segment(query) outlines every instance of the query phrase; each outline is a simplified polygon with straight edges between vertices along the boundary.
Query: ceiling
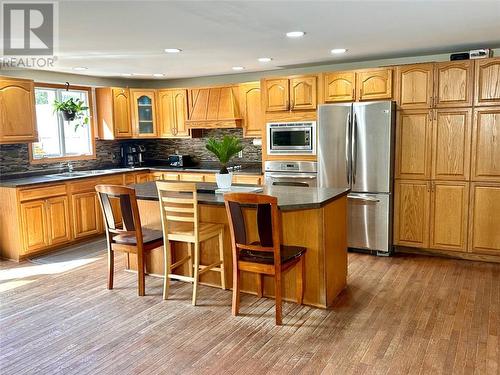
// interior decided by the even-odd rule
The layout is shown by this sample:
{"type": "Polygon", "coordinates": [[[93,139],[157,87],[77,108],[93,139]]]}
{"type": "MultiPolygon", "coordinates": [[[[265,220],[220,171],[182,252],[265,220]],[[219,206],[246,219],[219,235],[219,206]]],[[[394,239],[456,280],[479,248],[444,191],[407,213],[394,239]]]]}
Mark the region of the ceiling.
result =
{"type": "Polygon", "coordinates": [[[138,78],[150,78],[147,74],[164,73],[164,79],[229,74],[234,73],[232,66],[244,66],[246,71],[270,70],[293,66],[436,53],[465,50],[478,47],[500,47],[500,1],[248,1],[60,1],[59,6],[59,53],[54,71],[75,73],[74,67],[85,67],[89,69],[77,73],[98,76],[118,77],[124,73],[139,73],[138,78]],[[294,39],[287,38],[284,33],[295,30],[306,31],[305,37],[294,39]],[[334,57],[329,51],[333,48],[347,48],[349,52],[334,57]],[[183,52],[176,54],[165,54],[164,48],[180,48],[183,52]],[[258,57],[273,57],[270,63],[257,62],[258,57]]]}

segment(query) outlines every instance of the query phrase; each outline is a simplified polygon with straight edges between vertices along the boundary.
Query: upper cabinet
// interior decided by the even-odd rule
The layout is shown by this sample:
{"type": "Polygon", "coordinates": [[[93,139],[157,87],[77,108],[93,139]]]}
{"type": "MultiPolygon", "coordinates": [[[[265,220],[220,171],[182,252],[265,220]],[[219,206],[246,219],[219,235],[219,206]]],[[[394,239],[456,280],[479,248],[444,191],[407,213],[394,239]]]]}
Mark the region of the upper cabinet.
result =
{"type": "Polygon", "coordinates": [[[0,143],[17,143],[36,142],[38,137],[36,127],[36,121],[34,91],[34,85],[33,81],[28,80],[5,78],[0,78],[0,143]]]}
{"type": "Polygon", "coordinates": [[[475,181],[493,181],[500,182],[500,107],[487,107],[485,108],[478,108],[474,110],[474,119],[472,137],[472,168],[471,179],[475,181]]]}
{"type": "Polygon", "coordinates": [[[124,88],[96,88],[95,92],[96,94],[97,119],[98,127],[98,134],[100,139],[109,139],[130,138],[133,136],[130,112],[130,93],[128,89],[124,88]]]}
{"type": "Polygon", "coordinates": [[[167,89],[158,91],[158,108],[159,130],[159,136],[171,138],[178,137],[189,137],[189,131],[186,124],[188,111],[187,106],[187,90],[183,89],[167,89]]]}
{"type": "Polygon", "coordinates": [[[494,106],[492,105],[500,106],[500,58],[493,58],[489,59],[479,59],[475,61],[475,97],[474,104],[477,106],[494,106]]]}
{"type": "Polygon", "coordinates": [[[245,137],[262,137],[262,130],[264,126],[264,119],[263,115],[260,82],[251,82],[243,84],[239,85],[240,95],[240,110],[243,121],[243,132],[245,137]]]}
{"type": "Polygon", "coordinates": [[[434,105],[436,108],[451,107],[467,107],[472,106],[473,82],[473,61],[469,60],[463,60],[459,61],[455,61],[439,63],[435,63],[435,70],[434,74],[435,78],[434,91],[434,105]]]}
{"type": "Polygon", "coordinates": [[[391,99],[393,95],[393,85],[392,81],[393,70],[390,68],[377,68],[355,71],[335,72],[327,73],[323,74],[323,90],[324,102],[340,102],[357,101],[378,100],[391,99]]]}
{"type": "Polygon", "coordinates": [[[399,107],[402,109],[415,109],[428,108],[432,107],[433,91],[433,78],[434,64],[416,64],[401,66],[397,67],[397,95],[399,107]]]}
{"type": "Polygon", "coordinates": [[[133,133],[140,138],[153,138],[158,136],[157,132],[155,92],[154,90],[145,90],[131,89],[132,121],[133,133]]]}
{"type": "Polygon", "coordinates": [[[264,96],[265,110],[268,112],[317,109],[317,77],[315,76],[296,76],[287,78],[265,79],[261,82],[264,96]]]}

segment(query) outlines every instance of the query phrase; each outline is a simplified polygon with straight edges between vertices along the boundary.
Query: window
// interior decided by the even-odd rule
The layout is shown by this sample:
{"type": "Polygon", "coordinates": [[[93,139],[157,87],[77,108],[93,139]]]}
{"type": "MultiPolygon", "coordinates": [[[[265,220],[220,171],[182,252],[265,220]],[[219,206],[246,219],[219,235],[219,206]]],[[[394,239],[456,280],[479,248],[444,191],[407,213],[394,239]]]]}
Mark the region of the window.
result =
{"type": "MultiPolygon", "coordinates": [[[[81,126],[82,120],[65,121],[61,113],[54,112],[53,105],[54,101],[65,101],[71,98],[83,101],[85,106],[90,107],[90,89],[84,87],[72,88],[68,90],[63,86],[55,85],[40,85],[35,88],[36,117],[39,141],[32,144],[32,161],[42,160],[46,162],[52,159],[55,161],[65,160],[86,159],[94,157],[94,148],[92,122],[81,126]]],[[[86,115],[90,117],[91,113],[88,109],[86,115]]]]}

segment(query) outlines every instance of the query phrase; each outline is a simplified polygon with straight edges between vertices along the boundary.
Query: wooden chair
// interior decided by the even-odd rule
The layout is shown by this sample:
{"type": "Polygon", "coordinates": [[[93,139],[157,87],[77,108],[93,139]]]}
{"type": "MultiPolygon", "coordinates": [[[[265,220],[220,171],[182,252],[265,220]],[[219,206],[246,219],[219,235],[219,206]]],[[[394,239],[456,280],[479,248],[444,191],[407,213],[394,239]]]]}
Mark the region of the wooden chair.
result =
{"type": "Polygon", "coordinates": [[[196,306],[197,292],[200,275],[211,270],[220,272],[221,282],[221,288],[225,290],[225,279],[223,253],[224,226],[220,224],[199,222],[196,184],[192,183],[162,182],[156,181],[159,197],[163,230],[165,240],[164,253],[165,264],[164,275],[164,299],[168,298],[169,279],[193,282],[192,304],[196,306]],[[200,243],[218,236],[219,250],[219,260],[209,265],[200,265],[200,243]],[[172,264],[172,252],[171,241],[186,242],[188,246],[188,255],[172,264]],[[188,261],[189,276],[182,275],[171,272],[188,261]]]}
{"type": "Polygon", "coordinates": [[[103,213],[106,232],[108,252],[108,289],[113,289],[114,261],[114,252],[117,251],[136,254],[137,258],[138,280],[138,296],[145,296],[145,252],[163,246],[163,234],[161,231],[142,228],[134,189],[129,187],[114,185],[97,185],[95,188],[97,192],[103,213]],[[115,216],[111,202],[114,199],[118,199],[122,217],[122,228],[118,228],[116,224],[118,221],[115,216]]]}
{"type": "Polygon", "coordinates": [[[239,313],[240,271],[252,272],[257,274],[258,297],[262,297],[263,275],[270,275],[274,277],[276,308],[276,325],[282,325],[282,292],[281,287],[282,273],[294,266],[297,265],[297,290],[296,297],[298,303],[302,305],[304,285],[304,272],[305,268],[304,257],[307,248],[296,246],[281,245],[281,231],[279,211],[277,205],[277,198],[268,195],[244,193],[226,193],[224,197],[226,209],[228,215],[232,244],[233,274],[233,290],[232,313],[235,317],[239,313]],[[248,206],[253,206],[257,208],[257,226],[259,238],[258,242],[247,243],[247,238],[245,221],[241,205],[248,206]]]}

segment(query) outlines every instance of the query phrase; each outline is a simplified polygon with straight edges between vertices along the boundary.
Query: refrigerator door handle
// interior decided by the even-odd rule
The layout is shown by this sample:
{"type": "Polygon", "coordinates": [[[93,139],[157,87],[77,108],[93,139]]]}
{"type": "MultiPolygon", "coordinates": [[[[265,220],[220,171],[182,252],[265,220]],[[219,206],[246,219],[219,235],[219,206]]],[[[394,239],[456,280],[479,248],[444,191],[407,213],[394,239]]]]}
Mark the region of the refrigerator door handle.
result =
{"type": "Polygon", "coordinates": [[[348,199],[358,200],[370,202],[376,202],[374,203],[380,202],[380,200],[375,198],[368,197],[356,196],[348,196],[348,199]]]}
{"type": "Polygon", "coordinates": [[[352,148],[352,184],[354,185],[356,182],[357,159],[357,121],[356,112],[354,112],[353,119],[354,119],[353,124],[352,137],[353,141],[352,148]]]}
{"type": "Polygon", "coordinates": [[[351,116],[351,112],[349,112],[347,116],[345,134],[345,159],[346,173],[347,183],[350,184],[350,165],[349,161],[350,141],[350,130],[351,116]]]}

